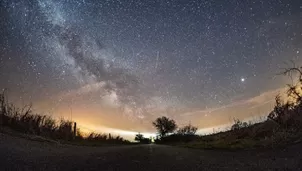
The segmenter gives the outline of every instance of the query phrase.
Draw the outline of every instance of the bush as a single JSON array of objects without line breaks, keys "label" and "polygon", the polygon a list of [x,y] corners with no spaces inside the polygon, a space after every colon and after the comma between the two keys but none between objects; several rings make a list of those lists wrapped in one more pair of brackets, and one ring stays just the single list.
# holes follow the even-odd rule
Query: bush
[{"label": "bush", "polygon": [[250,125],[246,122],[243,122],[238,119],[234,119],[234,123],[231,127],[232,132],[233,131],[248,127]]},{"label": "bush", "polygon": [[142,134],[138,133],[137,135],[136,133],[135,140],[136,141],[137,141],[142,144],[147,144],[151,143],[151,139],[147,138],[145,138]]},{"label": "bush", "polygon": [[190,124],[181,128],[177,131],[177,134],[184,135],[195,135],[196,132],[198,128],[194,126],[193,126]]}]

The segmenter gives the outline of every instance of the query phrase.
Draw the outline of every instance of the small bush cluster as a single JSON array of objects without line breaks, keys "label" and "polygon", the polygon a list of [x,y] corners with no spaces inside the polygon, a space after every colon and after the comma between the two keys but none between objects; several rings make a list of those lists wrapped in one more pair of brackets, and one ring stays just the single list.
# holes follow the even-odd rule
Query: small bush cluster
[{"label": "small bush cluster", "polygon": [[183,127],[178,129],[177,134],[180,135],[195,135],[198,128],[194,126],[193,127],[190,123],[189,125],[187,125]]},{"label": "small bush cluster", "polygon": [[189,142],[194,140],[198,138],[200,136],[195,135],[198,128],[189,124],[183,127],[177,128],[178,127],[176,123],[173,119],[168,118],[164,116],[158,118],[153,122],[153,126],[157,129],[158,133],[158,135],[155,140],[155,143],[170,143],[185,142]]},{"label": "small bush cluster", "polygon": [[234,120],[234,124],[231,126],[231,130],[236,131],[237,130],[241,130],[239,129],[245,128],[251,125],[252,124],[246,123],[248,122],[243,122],[240,120],[235,118]]},{"label": "small bush cluster", "polygon": [[151,139],[150,138],[146,138],[140,133],[139,133],[135,135],[135,139],[133,139],[141,144],[150,144],[151,143]]}]

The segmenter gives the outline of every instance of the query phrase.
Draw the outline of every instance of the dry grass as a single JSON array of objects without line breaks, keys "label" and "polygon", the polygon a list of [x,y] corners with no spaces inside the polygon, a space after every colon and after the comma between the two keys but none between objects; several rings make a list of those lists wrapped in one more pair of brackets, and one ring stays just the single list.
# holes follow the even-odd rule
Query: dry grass
[{"label": "dry grass", "polygon": [[[239,123],[237,119],[232,127],[237,129],[231,129],[227,131],[204,136],[194,135],[186,136],[175,134],[165,137],[157,141],[157,143],[165,144],[174,145],[185,147],[201,149],[222,149],[233,150],[237,149],[260,148],[275,148],[287,145],[293,143],[302,141],[302,130],[298,127],[294,127],[296,126],[298,118],[293,124],[286,123],[286,128],[284,125],[280,125],[272,120],[268,120],[260,123],[251,124],[240,127],[234,125]],[[293,118],[288,120],[288,121],[292,122]],[[294,117],[298,117],[298,115],[293,115]]]},{"label": "dry grass", "polygon": [[108,136],[105,134],[100,134],[92,133],[85,138],[79,129],[76,130],[76,136],[74,136],[73,123],[72,121],[61,119],[58,121],[49,116],[36,114],[32,110],[31,105],[25,106],[21,109],[8,102],[4,92],[0,94],[0,130],[2,129],[8,128],[20,133],[34,135],[36,135],[41,138],[44,137],[63,142],[71,142],[85,145],[86,144],[90,145],[91,144],[97,145],[100,144],[126,144],[131,143],[119,136],[114,137],[109,134]]},{"label": "dry grass", "polygon": [[231,130],[210,135],[202,136],[195,136],[192,140],[188,142],[182,141],[175,142],[171,144],[182,146],[185,147],[203,149],[226,149],[231,150],[238,149],[261,148],[276,148],[284,146],[292,143],[301,142],[302,138],[302,131],[294,127],[289,127],[285,128],[277,124],[272,121],[264,121],[266,122],[258,123],[246,127],[234,130]]}]

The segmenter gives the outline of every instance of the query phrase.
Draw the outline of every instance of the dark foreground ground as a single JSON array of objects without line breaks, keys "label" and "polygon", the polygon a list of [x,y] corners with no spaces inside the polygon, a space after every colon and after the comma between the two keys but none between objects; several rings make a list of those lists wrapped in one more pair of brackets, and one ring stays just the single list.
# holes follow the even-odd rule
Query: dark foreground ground
[{"label": "dark foreground ground", "polygon": [[285,149],[259,151],[257,150],[241,151],[233,152],[208,150],[207,151],[181,148],[158,145],[139,145],[116,147],[90,147],[63,145],[51,143],[33,141],[0,133],[0,170],[142,170],[146,171],[151,170],[238,170],[302,170],[302,144],[293,145]]}]

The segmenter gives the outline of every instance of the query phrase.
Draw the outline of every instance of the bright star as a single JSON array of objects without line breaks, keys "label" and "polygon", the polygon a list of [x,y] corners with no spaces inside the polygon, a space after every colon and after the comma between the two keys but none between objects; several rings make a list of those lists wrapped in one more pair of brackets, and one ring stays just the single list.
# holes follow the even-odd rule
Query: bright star
[{"label": "bright star", "polygon": [[245,82],[245,78],[241,78],[241,82]]}]

